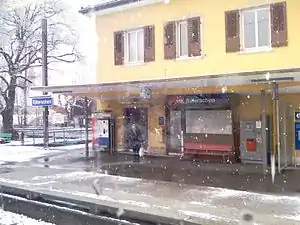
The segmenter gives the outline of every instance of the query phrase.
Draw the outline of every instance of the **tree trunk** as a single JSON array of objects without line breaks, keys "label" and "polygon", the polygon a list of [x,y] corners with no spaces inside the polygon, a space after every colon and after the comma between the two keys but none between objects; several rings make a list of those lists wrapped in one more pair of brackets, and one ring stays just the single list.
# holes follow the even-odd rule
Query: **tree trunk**
[{"label": "tree trunk", "polygon": [[13,109],[9,108],[7,108],[1,112],[3,123],[3,132],[8,133],[14,133],[13,126]]},{"label": "tree trunk", "polygon": [[14,107],[15,103],[16,85],[16,79],[11,73],[11,77],[9,85],[7,92],[7,94],[5,97],[5,105],[6,103],[5,109],[1,112],[3,125],[3,131],[6,133],[12,133],[12,139],[14,140],[18,139],[18,134],[13,128],[13,123]]}]

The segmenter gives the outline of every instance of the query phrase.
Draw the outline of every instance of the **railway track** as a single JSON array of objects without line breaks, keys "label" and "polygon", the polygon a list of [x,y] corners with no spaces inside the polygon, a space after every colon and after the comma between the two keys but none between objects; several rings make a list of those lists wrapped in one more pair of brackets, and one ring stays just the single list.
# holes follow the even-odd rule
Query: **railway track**
[{"label": "railway track", "polygon": [[28,196],[17,195],[13,195],[9,193],[0,193],[0,203],[2,206],[3,210],[8,211],[15,213],[24,215],[33,219],[40,220],[58,225],[126,225],[133,224],[148,225],[152,225],[157,224],[153,222],[147,221],[135,220],[131,218],[122,218],[122,212],[118,213],[119,219],[116,214],[103,213],[95,214],[89,212],[89,209],[83,206],[77,205],[71,203],[53,200],[53,201],[44,199],[41,197],[36,198],[35,200],[31,200]]}]

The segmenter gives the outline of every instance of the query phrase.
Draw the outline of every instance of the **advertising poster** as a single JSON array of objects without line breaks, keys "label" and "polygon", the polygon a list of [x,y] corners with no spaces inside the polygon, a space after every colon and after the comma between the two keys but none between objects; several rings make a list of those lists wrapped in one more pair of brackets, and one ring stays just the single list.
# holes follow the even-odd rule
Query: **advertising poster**
[{"label": "advertising poster", "polygon": [[295,150],[300,150],[300,122],[295,122]]}]

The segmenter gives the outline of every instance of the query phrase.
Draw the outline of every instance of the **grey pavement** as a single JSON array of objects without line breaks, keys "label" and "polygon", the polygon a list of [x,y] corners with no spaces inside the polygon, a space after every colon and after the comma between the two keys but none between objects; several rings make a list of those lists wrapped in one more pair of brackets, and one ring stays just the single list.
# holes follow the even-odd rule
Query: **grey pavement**
[{"label": "grey pavement", "polygon": [[146,157],[138,163],[133,163],[133,158],[131,155],[119,154],[112,154],[103,153],[95,155],[91,151],[91,157],[87,160],[84,159],[84,150],[73,150],[69,152],[51,157],[49,157],[49,161],[44,162],[43,158],[32,161],[21,165],[28,166],[57,168],[58,169],[67,169],[87,171],[92,171],[127,177],[140,178],[157,181],[157,180],[182,184],[186,184],[225,188],[237,190],[260,192],[261,193],[296,194],[300,193],[300,170],[296,169],[288,170],[276,175],[275,184],[272,183],[270,175],[263,175],[261,166],[250,164],[243,165],[238,163],[234,164],[224,164],[217,162],[209,163],[198,160],[188,160],[182,161],[177,157]]},{"label": "grey pavement", "polygon": [[[251,214],[253,218],[252,224],[300,224],[299,212],[300,206],[300,198],[295,196],[271,195],[217,188],[172,183],[166,182],[116,176],[91,172],[35,167],[19,168],[10,172],[1,174],[0,183],[2,185],[17,187],[45,194],[64,197],[112,207],[117,207],[125,213],[129,210],[161,216],[204,225],[209,224],[241,224],[243,214]],[[99,179],[101,192],[99,196],[95,194],[91,187],[92,183],[95,179]]]}]

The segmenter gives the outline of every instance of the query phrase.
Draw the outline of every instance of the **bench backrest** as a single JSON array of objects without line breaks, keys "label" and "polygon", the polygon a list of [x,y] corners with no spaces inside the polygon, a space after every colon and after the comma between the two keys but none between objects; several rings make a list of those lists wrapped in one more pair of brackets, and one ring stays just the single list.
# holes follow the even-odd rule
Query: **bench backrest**
[{"label": "bench backrest", "polygon": [[0,138],[5,138],[9,139],[12,138],[12,133],[0,133]]}]

